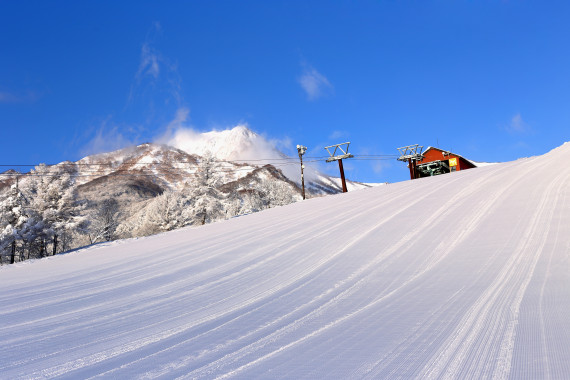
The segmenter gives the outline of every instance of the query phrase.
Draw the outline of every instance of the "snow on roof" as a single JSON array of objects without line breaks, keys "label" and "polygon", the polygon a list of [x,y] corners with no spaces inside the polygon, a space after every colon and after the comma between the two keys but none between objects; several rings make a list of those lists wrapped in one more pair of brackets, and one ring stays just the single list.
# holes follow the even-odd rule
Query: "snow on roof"
[{"label": "snow on roof", "polygon": [[461,155],[454,152],[448,151],[443,149],[430,146],[428,146],[424,152],[424,153],[431,149],[435,149],[449,154],[452,154],[463,159],[477,167],[480,167],[487,166],[495,164],[496,163],[479,162],[468,159]]}]

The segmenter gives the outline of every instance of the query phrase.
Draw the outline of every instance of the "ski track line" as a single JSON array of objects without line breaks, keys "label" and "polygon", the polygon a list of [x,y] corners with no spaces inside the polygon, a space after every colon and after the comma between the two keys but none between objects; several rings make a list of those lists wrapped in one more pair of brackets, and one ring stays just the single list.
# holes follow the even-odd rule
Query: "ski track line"
[{"label": "ski track line", "polygon": [[[145,338],[136,340],[137,344],[131,342],[127,350],[124,351],[120,349],[120,345],[118,349],[113,349],[109,350],[114,354],[108,355],[100,353],[91,355],[91,359],[95,359],[95,362],[99,362],[108,358],[116,356],[125,352],[129,352],[150,343],[155,343],[165,338],[163,335],[167,337],[174,335],[187,330],[186,325],[185,327],[173,329],[174,331],[168,334],[163,334],[158,338]],[[42,371],[42,375],[50,374],[48,376],[54,375],[58,377],[69,370],[62,371],[64,372],[58,371],[53,372],[49,370]],[[253,303],[266,296],[258,296],[266,293],[272,294],[273,292],[266,291],[259,293],[257,297],[250,299],[246,305]],[[80,367],[84,367],[86,363],[93,363],[89,360],[82,358],[78,359],[83,365]],[[205,322],[205,320],[210,320],[218,318],[220,317],[217,315],[211,318],[207,318],[200,320],[200,324]],[[227,312],[223,312],[222,314],[227,314],[236,310],[234,309]],[[380,204],[373,209],[375,209],[384,206],[384,204]],[[305,242],[301,241],[294,246],[301,245]],[[72,370],[78,368],[65,366],[67,368]],[[328,233],[326,229],[319,235]],[[65,351],[69,351],[77,349],[77,347],[72,348]],[[310,240],[314,239],[316,235],[311,235]],[[220,301],[220,303],[232,297],[227,298]],[[163,320],[156,324],[164,324]],[[148,324],[143,329],[148,329]],[[240,309],[244,305],[239,305]],[[188,314],[196,313],[194,311]],[[102,339],[99,341],[103,341],[106,339]],[[284,255],[282,253],[278,255]],[[132,329],[129,333],[132,333]],[[88,345],[92,345],[92,341],[91,343]]]},{"label": "ski track line", "polygon": [[[506,379],[510,371],[516,332],[521,303],[527,288],[533,276],[535,267],[546,244],[550,229],[550,225],[548,224],[541,237],[535,254],[531,257],[531,261],[528,275],[524,278],[514,301],[510,306],[510,310],[514,315],[507,331],[506,336],[502,341],[499,362],[505,366],[498,366],[492,377]],[[544,210],[548,204],[557,203],[550,201],[552,191],[557,181],[563,183],[562,179],[565,174],[562,174],[551,184],[545,192],[545,196],[541,200],[541,204],[533,220],[532,227],[528,233],[530,235],[541,231],[536,231],[537,227],[541,225],[539,217],[546,212],[547,220],[551,220],[554,213],[554,208],[552,207],[548,210]],[[562,186],[559,184],[556,194],[556,201],[559,198]],[[528,240],[521,244],[520,252],[529,245]]]},{"label": "ski track line", "polygon": [[[69,298],[65,301],[72,302],[75,300],[84,300],[88,297],[98,295],[109,290],[114,291],[130,287],[140,287],[140,282],[131,280],[127,283],[122,284],[119,288],[114,281],[109,281],[114,278],[127,278],[132,279],[134,276],[125,276],[128,274],[141,271],[141,268],[134,268],[136,269],[120,273],[110,279],[107,278],[102,279],[98,279],[97,282],[103,282],[102,280],[106,283],[110,282],[115,285],[108,285],[96,292],[95,291],[85,294],[83,293],[73,298]],[[227,264],[223,264],[207,270],[198,273],[194,276],[206,278],[202,280],[196,279],[194,284],[187,284],[186,278],[176,282],[183,283],[186,287],[191,286],[195,287],[191,290],[196,291],[196,284],[202,282],[208,285],[212,283],[206,281],[207,277],[211,275],[210,271],[217,275],[220,268],[230,267],[235,262],[239,261],[239,257],[244,258],[243,256],[236,256],[236,259]],[[58,319],[63,315],[70,314],[100,307],[113,302],[113,301],[92,305],[87,308],[78,309],[55,316],[23,322],[20,324],[23,326],[30,324],[36,325],[41,321],[53,318]],[[143,283],[150,279],[167,277],[162,271],[160,276],[155,275],[148,276],[148,266],[144,268],[147,270],[139,276],[135,276],[134,279],[144,279]],[[156,293],[161,287],[172,287],[172,281],[159,287],[155,287],[150,291],[145,292],[147,293]],[[185,265],[183,269],[179,269],[174,272],[169,272],[168,277],[172,276],[174,273],[178,273],[196,264],[193,262],[188,265]],[[305,234],[303,231],[299,231],[293,235],[287,235],[291,237],[301,236]],[[227,272],[231,277],[235,277],[236,273],[229,268]],[[272,245],[278,247],[285,244],[285,242],[279,241]],[[268,246],[264,246],[257,249],[256,251],[260,251],[267,250]],[[180,295],[177,298],[183,298],[188,296],[190,294],[187,293]],[[45,307],[48,306],[45,302],[39,305],[34,305],[34,307],[39,306]],[[320,225],[326,225],[330,223],[326,222],[320,222]],[[4,328],[11,330],[14,325],[9,326]],[[221,277],[215,282],[220,282],[225,277]],[[256,256],[253,254],[248,254],[244,257]],[[345,215],[349,215],[351,213],[346,211]],[[198,285],[200,288],[204,286],[204,284]],[[58,300],[61,304],[61,295]],[[273,251],[273,246],[269,251]],[[242,265],[246,265],[248,263],[242,263]],[[29,311],[28,309],[24,309],[22,310]],[[12,314],[13,310],[9,313]],[[152,269],[150,272],[153,273]],[[256,260],[251,260],[252,262]],[[260,266],[256,264],[255,266]],[[0,331],[2,331],[1,326]]]},{"label": "ski track line", "polygon": [[[455,346],[451,347],[448,344],[448,349],[445,351],[449,353],[449,355],[450,355],[456,351],[456,347]],[[458,345],[459,345],[461,341],[463,344],[462,339],[457,338],[454,342]],[[474,318],[476,313],[471,313],[470,315]],[[427,375],[422,375],[422,377],[426,377],[428,375],[426,374]],[[508,187],[511,187],[509,186],[505,186],[504,189]],[[478,326],[482,328],[485,326]],[[465,331],[464,334],[467,334],[467,332]],[[468,330],[466,329],[465,329],[464,330]],[[472,329],[471,331],[473,331]],[[436,376],[437,378],[437,375]]]},{"label": "ski track line", "polygon": [[[383,204],[380,204],[376,207],[374,209],[383,207],[389,200],[387,202],[383,202]],[[323,260],[325,264],[332,259],[330,257],[324,260]],[[311,270],[307,272],[307,275],[311,273],[317,271],[315,270]],[[355,215],[354,214],[353,218],[358,218],[359,216],[359,214]],[[305,306],[304,304],[297,309],[304,308]],[[302,276],[297,276],[298,278],[302,277],[306,277],[306,275]],[[370,211],[370,208],[364,208],[368,211]],[[401,213],[403,211],[400,211],[395,214]],[[318,298],[322,298],[322,295],[318,297]],[[319,267],[323,266],[321,265],[317,266]],[[402,195],[400,196],[406,196],[404,195],[406,194]],[[354,212],[354,210],[351,211]],[[297,281],[296,278],[295,281]]]},{"label": "ski track line", "polygon": [[[190,293],[194,293],[201,289],[194,288],[183,294],[177,294],[176,298],[186,298]],[[112,315],[107,315],[102,319],[106,320],[113,319],[121,316],[123,313],[122,311]],[[80,347],[72,347],[74,348],[69,348],[63,351],[73,351]],[[93,325],[93,320],[84,323],[88,326]],[[120,335],[126,335],[130,334],[134,331],[132,330],[128,331]],[[166,321],[162,320],[153,325],[164,324]],[[107,303],[113,306],[115,303],[115,299]],[[144,305],[146,306],[140,308],[141,310],[148,309],[148,304]],[[63,325],[68,325],[69,321],[68,319],[61,323],[65,324]],[[145,330],[153,326],[146,324],[144,328]],[[61,351],[59,352],[54,352],[51,356],[63,353]],[[109,338],[105,338],[97,341],[98,342],[104,341]],[[110,339],[116,340],[117,336],[116,335]],[[219,303],[227,300],[227,298],[217,302]],[[132,313],[133,309],[129,309],[129,313]],[[172,301],[170,298],[167,303],[171,303]],[[194,310],[190,313],[196,313],[196,310]],[[91,345],[95,342],[91,342],[87,345]],[[80,315],[77,319],[82,320]],[[178,319],[179,315],[175,318]],[[202,285],[202,287],[206,285]]]},{"label": "ski track line", "polygon": [[[538,313],[539,325],[540,345],[542,353],[543,364],[541,367],[543,371],[542,375],[544,379],[561,378],[569,372],[566,371],[553,375],[551,369],[547,339],[547,333],[544,312],[545,307],[544,304],[546,285],[550,278],[550,274],[552,273],[552,261],[556,251],[555,247],[559,246],[560,236],[560,232],[562,229],[562,219],[559,219],[552,243],[552,247],[550,250],[547,260],[546,267],[544,270],[544,277],[542,278],[538,300]],[[568,210],[566,205],[567,201],[567,197],[565,193],[562,200],[562,207],[558,208],[561,210]],[[545,233],[545,240],[547,240],[546,235],[548,235],[548,231]],[[566,189],[569,187],[561,186],[562,189]],[[555,211],[553,206],[552,213]],[[551,218],[554,215],[550,215]],[[544,244],[542,246],[543,249]]]},{"label": "ski track line", "polygon": [[[523,175],[517,177],[508,184],[506,184],[482,204],[478,205],[473,215],[465,215],[464,219],[457,224],[467,226],[458,235],[454,235],[450,241],[443,241],[434,249],[432,253],[427,256],[424,264],[420,265],[421,270],[417,272],[405,282],[402,286],[409,284],[424,274],[427,273],[446,257],[466,238],[474,231],[481,221],[485,218],[487,213],[505,192],[508,188],[521,179]],[[399,351],[394,352],[392,357],[385,358],[382,362],[382,367],[386,367],[387,363],[394,362],[401,353],[407,349],[407,346],[402,346]],[[477,188],[473,189],[474,192],[479,191],[487,184],[482,182]],[[372,367],[371,371],[377,372],[381,369]],[[500,177],[501,173],[496,173],[495,177],[498,176]],[[379,360],[376,365],[381,365]],[[448,210],[449,213],[454,210]],[[476,186],[470,185],[474,188]]]},{"label": "ski track line", "polygon": [[[355,377],[378,378],[381,376],[397,377],[396,373],[402,366],[406,368],[410,374],[416,371],[410,371],[410,360],[418,356],[417,351],[423,352],[423,346],[414,343],[419,339],[426,340],[425,331],[436,332],[436,336],[430,338],[430,345],[435,345],[444,332],[442,329],[438,330],[435,324],[441,322],[441,319],[459,320],[458,314],[462,312],[460,308],[453,309],[454,304],[450,301],[457,299],[464,290],[463,286],[448,300],[446,308],[440,307],[429,315],[419,327],[413,329],[405,336],[401,338],[394,348],[373,363],[368,364],[359,370]],[[398,367],[392,368],[391,372],[387,375],[382,372],[396,360],[401,363]],[[485,271],[484,267],[473,281],[477,281],[483,277]],[[419,362],[415,367],[427,365]],[[485,266],[491,265],[493,261],[489,261]],[[415,348],[409,353],[409,348],[413,346]],[[400,358],[403,353],[406,353],[406,357]],[[502,247],[500,251],[504,250],[507,247]]]},{"label": "ski track line", "polygon": [[[509,281],[517,275],[520,268],[521,254],[511,256],[511,258],[494,282],[472,307],[445,345],[445,349],[436,355],[436,359],[431,361],[418,376],[426,379],[441,378],[452,378],[457,375],[460,364],[465,360],[465,356],[480,333],[487,326],[489,322],[487,317],[495,303],[508,286],[514,288],[516,284],[510,286]],[[499,368],[507,368],[510,361],[509,350],[512,354],[512,340],[515,326],[513,322],[510,327],[513,331],[507,333],[507,337],[503,339],[503,343],[499,360]],[[534,220],[524,233],[525,238],[517,247],[516,252],[521,252],[527,243],[529,236],[536,228],[536,220]],[[555,182],[554,181],[543,195],[540,205],[535,212],[535,218],[542,213]],[[513,310],[521,304],[518,295],[510,309]],[[493,378],[505,378],[507,373],[499,374],[495,372]],[[522,288],[521,300],[526,286]]]},{"label": "ski track line", "polygon": [[[206,241],[200,242],[204,249],[213,250],[218,247],[223,248],[229,244],[238,243],[237,245],[243,244],[245,237],[242,235],[250,236],[244,241],[256,241],[261,231],[269,230],[273,230],[280,225],[287,225],[287,221],[279,221],[275,224],[269,225],[263,223],[262,227],[256,226],[254,232],[245,233],[233,239],[229,242],[225,240],[212,244],[211,241]],[[108,266],[88,273],[92,276],[99,274],[103,274],[109,278],[109,272],[118,272],[115,276],[120,279],[124,274],[124,267],[131,267],[135,269],[140,267],[141,257],[138,256],[127,262],[123,260],[114,260],[108,263]],[[46,293],[55,290],[61,292],[69,288],[75,289],[76,281],[72,280],[81,279],[84,284],[85,273],[66,278],[63,280],[55,280],[47,279],[42,289]],[[180,256],[178,252],[175,248],[178,246],[185,247],[185,242],[170,247],[169,251],[172,252],[170,259],[166,259],[162,253],[159,265],[163,267],[171,261],[179,264]],[[2,302],[8,302],[19,297],[23,297],[28,298],[37,294],[37,285],[24,288],[19,288],[18,296],[10,298],[2,297]],[[106,248],[119,246],[128,242],[132,243],[139,238],[128,239],[100,245],[89,249],[94,251]],[[191,233],[196,227],[187,227],[182,229],[168,232],[172,234]],[[74,285],[62,288],[61,283],[66,283],[71,281]],[[302,220],[307,219],[300,216],[296,219]],[[153,252],[149,252],[148,255],[157,255]],[[151,239],[162,234],[151,236]],[[208,256],[207,259],[211,259],[214,257]],[[141,268],[147,270],[148,266]],[[223,250],[221,254],[227,254]],[[194,260],[199,261],[199,257]],[[76,255],[78,252],[71,253]],[[43,259],[51,259],[51,257]],[[85,248],[80,250],[82,252]]]},{"label": "ski track line", "polygon": [[[42,285],[42,293],[38,296],[37,289],[37,285],[24,289],[20,288],[17,295],[9,294],[0,298],[1,303],[11,303],[12,300],[21,301],[22,298],[28,300],[28,303],[32,303],[31,297],[41,298],[42,303],[33,302],[33,305],[43,307],[56,303],[61,299],[59,295],[68,289],[77,290],[77,283],[76,279],[82,279],[82,283],[84,288],[92,290],[92,294],[97,294],[97,288],[93,288],[93,284],[101,282],[98,277],[94,280],[89,281],[85,280],[86,274],[81,274],[65,278],[64,280],[48,281]],[[125,277],[125,268],[130,268],[128,272],[130,274],[139,271],[143,272],[140,277],[143,278],[148,278],[150,272],[149,268],[155,267],[168,268],[168,262],[177,262],[179,268],[180,260],[179,252],[175,246],[169,248],[170,258],[166,258],[162,252],[160,256],[161,260],[155,264],[141,266],[141,257],[127,262],[114,260],[107,266],[99,270],[88,273],[89,277],[93,277],[98,274],[103,274],[106,281],[115,283],[114,279],[121,279]],[[246,233],[249,237],[240,236],[239,240],[236,238],[228,242],[224,240],[209,246],[207,241],[202,242],[203,248],[197,247],[196,251],[207,249],[214,252],[217,247],[224,248],[229,245],[231,246],[234,242],[244,245],[244,243],[257,241],[261,232],[266,230],[273,231],[282,224],[286,225],[286,221],[281,221],[276,224],[265,225],[260,229],[256,228],[254,232]],[[206,261],[214,259],[217,256],[208,256],[204,258],[200,257],[193,258],[185,267],[189,267],[194,265],[198,265]],[[56,290],[57,295],[46,298],[46,294]],[[182,230],[170,232],[191,232],[194,228],[190,228]],[[221,251],[220,255],[228,255],[227,251]],[[62,287],[63,283],[71,283],[72,285]],[[185,247],[185,243],[179,243],[178,246]],[[121,241],[115,245],[121,245],[126,241]],[[104,290],[111,287],[104,285]],[[84,298],[84,292],[80,298]],[[4,314],[0,311],[0,317]],[[97,249],[105,248],[102,246]],[[21,310],[27,310],[26,307]]]},{"label": "ski track line", "polygon": [[[114,316],[108,316],[103,319],[111,319],[116,316],[112,315]],[[82,309],[81,310],[93,309],[93,307],[91,307]],[[185,294],[181,296],[178,298],[182,298],[187,296],[187,294]],[[86,324],[92,325],[93,320],[87,323]],[[61,314],[55,317],[53,318],[60,318]],[[113,301],[109,302],[108,303],[108,304],[112,304],[115,302]],[[67,323],[65,323],[70,321],[68,320],[65,322],[61,322],[64,324],[68,324]],[[153,289],[152,293],[154,293],[156,289]],[[94,305],[97,306],[102,306],[100,305]],[[81,316],[77,318],[80,319],[81,317]],[[120,312],[119,315],[121,314]]]},{"label": "ski track line", "polygon": [[[389,250],[392,253],[396,252],[404,245],[409,242],[412,237],[420,231],[425,229],[421,226],[417,226],[413,231],[402,238],[399,243],[391,247]],[[335,305],[340,299],[341,294],[342,298],[346,298],[355,291],[354,286],[362,282],[362,279],[355,284],[338,295],[340,296],[335,297]],[[447,203],[453,203],[458,201],[465,196],[465,194],[475,190],[467,188],[461,193],[450,199],[449,199]],[[376,226],[370,230],[365,232],[353,240],[353,243],[351,243],[342,249],[348,249],[352,245],[359,241],[366,235],[375,230],[378,227]],[[346,317],[351,317],[364,310],[368,308],[379,301],[383,300],[386,297],[381,297],[375,301],[370,304],[365,306],[361,309],[357,310]],[[373,261],[372,263],[367,265],[365,268],[361,268],[357,273],[352,275],[351,279],[357,275],[365,271],[364,270],[377,262],[382,261],[383,258],[391,256],[389,254],[385,254],[384,257]],[[335,306],[328,303],[313,311],[311,314],[318,312],[321,314],[324,307],[330,307]],[[407,284],[412,281],[410,280],[400,287],[394,290],[387,295],[388,296],[393,294]],[[429,225],[432,221],[431,219],[437,217],[433,216],[425,220],[424,221],[424,225]],[[422,198],[415,201],[410,207],[414,206],[417,203],[421,202]],[[446,205],[440,207],[440,211],[446,208]],[[347,319],[345,318],[340,318],[338,321]],[[486,182],[483,178],[480,182]],[[304,340],[302,337],[298,342]],[[296,324],[302,321],[295,321]],[[272,338],[273,341],[279,338]],[[435,215],[439,214],[436,211],[434,214]],[[307,318],[311,315],[308,315],[304,318]],[[210,365],[214,366],[215,364],[211,363]],[[328,325],[328,327],[332,327],[332,325]],[[295,325],[295,329],[299,328]],[[345,282],[349,280],[346,278]],[[426,198],[427,196],[430,194],[426,194]],[[246,348],[242,348],[243,351]],[[249,352],[245,353],[249,355]],[[423,274],[424,272],[419,273]],[[309,334],[312,336],[313,334]],[[232,354],[236,354],[235,352]]]},{"label": "ski track line", "polygon": [[[428,271],[432,267],[442,259],[439,259],[432,263],[430,267],[417,273],[397,288],[384,295],[379,296],[376,300],[334,321],[330,322],[325,326],[310,333],[303,337],[261,357],[221,376],[218,378],[223,378],[230,377],[264,360],[274,356],[282,351],[313,337],[330,328],[335,326],[340,323],[366,310],[392,296],[398,291],[412,282]],[[503,192],[508,188],[506,186],[496,195],[491,202],[486,202],[490,205],[496,201]],[[404,237],[400,242],[400,244],[395,245],[399,247],[393,251],[396,251],[402,245],[409,240]],[[523,173],[511,182],[515,183],[527,173]],[[484,212],[478,212],[479,218],[484,217]],[[473,229],[476,223],[471,223],[473,228],[469,228],[470,233]],[[459,236],[463,239],[467,234],[464,233]],[[453,246],[458,245],[459,237],[456,242]],[[212,367],[216,363],[211,363]],[[348,289],[344,292],[347,292],[351,289]],[[485,181],[483,179],[479,182]],[[494,173],[497,175],[500,173]],[[502,169],[507,170],[507,168]]]},{"label": "ski track line", "polygon": [[[427,256],[424,264],[417,266],[423,268],[404,283],[402,287],[414,281],[422,275],[428,272],[440,262],[458,245],[469,235],[473,232],[479,223],[485,216],[487,212],[498,200],[507,189],[523,177],[523,175],[519,175],[507,185],[505,184],[503,188],[494,194],[492,198],[490,199],[477,209],[474,216],[465,216],[463,221],[456,223],[459,225],[465,225],[466,227],[462,232],[450,241],[442,241],[431,254]],[[500,181],[503,171],[510,169],[505,167],[505,170],[494,173],[493,178],[486,177],[486,181],[481,180],[477,187],[471,184],[471,190],[468,195],[461,194],[458,198],[467,198],[470,194],[478,192],[484,188],[488,182],[494,180],[497,176]],[[445,214],[450,214],[456,209],[463,206],[457,203],[456,207],[444,208],[442,213],[436,212],[437,218],[433,219],[444,219]],[[374,370],[374,367],[382,362],[384,365],[386,360],[390,362],[396,359],[407,347],[402,347],[394,356],[388,359],[386,357],[382,360],[375,363],[369,371]]]},{"label": "ski track line", "polygon": [[[306,277],[310,274],[314,272],[323,265],[330,261],[333,257],[330,257],[330,256],[320,261],[323,263],[321,263],[316,267],[307,271],[306,270],[307,274],[303,273],[299,276],[295,277],[292,282],[292,283],[297,282],[298,278]],[[382,202],[382,204],[380,204],[372,209],[373,210],[383,207],[387,203],[388,203],[393,200],[388,199],[386,202]],[[351,219],[359,218],[359,214],[355,214],[357,215],[353,215]],[[305,308],[305,305],[302,305],[295,310]],[[399,195],[398,198],[407,196],[404,193],[403,195]],[[368,207],[369,208],[363,208],[368,211],[372,210]],[[321,299],[324,294],[317,297],[317,298]],[[327,231],[322,232],[322,234],[327,234],[328,230]],[[352,211],[346,214],[353,213],[354,213],[354,210],[350,210]],[[331,227],[329,230],[331,230],[335,228],[336,227]],[[311,240],[316,236],[312,235]],[[398,214],[402,212],[403,211],[400,211],[395,214]],[[267,328],[267,325],[262,328]],[[302,242],[298,244],[302,245]],[[184,343],[186,342],[182,342],[182,344]],[[290,283],[288,286],[291,285]],[[330,290],[334,290],[334,287],[333,289]],[[288,313],[291,314],[293,313]],[[278,318],[281,319],[283,318]],[[254,333],[256,332],[255,330]]]},{"label": "ski track line", "polygon": [[[553,248],[549,257],[548,264],[544,279],[541,288],[539,304],[539,314],[542,337],[541,341],[544,354],[546,377],[548,379],[552,378],[550,367],[550,362],[548,352],[548,348],[546,334],[546,325],[544,315],[544,310],[543,303],[546,284],[548,279],[547,275],[551,273],[552,261],[556,247],[559,243],[560,237],[560,232],[562,229],[562,217],[558,221],[558,226],[554,240]],[[561,210],[568,210],[570,209],[567,205],[567,195],[564,195]],[[565,371],[555,375],[554,378],[558,378],[569,371]],[[570,253],[570,245],[568,249]]]},{"label": "ski track line", "polygon": [[[463,225],[468,225],[467,229],[462,232],[462,235],[472,232],[478,223],[474,223],[476,219],[478,222],[506,190],[507,189],[523,178],[524,174],[518,176],[508,184],[504,185],[502,190],[495,194],[491,200],[487,202],[485,206],[479,209],[474,218],[458,224]],[[401,346],[400,349],[394,352],[391,357],[384,357],[371,366],[369,366],[365,373],[374,373],[378,374],[383,368],[385,368],[408,348],[407,346]],[[437,250],[430,256],[438,258],[435,262],[431,262],[422,267],[426,268],[421,272],[426,272],[432,268],[435,264],[443,259],[443,257],[447,255],[451,249],[446,249],[448,252],[444,255],[440,254],[436,255]],[[460,235],[451,242],[442,242],[438,247],[444,247],[453,248],[459,244],[465,236]],[[405,338],[406,341],[412,334]],[[540,162],[535,164],[536,167]],[[374,368],[378,366],[380,368]]]}]

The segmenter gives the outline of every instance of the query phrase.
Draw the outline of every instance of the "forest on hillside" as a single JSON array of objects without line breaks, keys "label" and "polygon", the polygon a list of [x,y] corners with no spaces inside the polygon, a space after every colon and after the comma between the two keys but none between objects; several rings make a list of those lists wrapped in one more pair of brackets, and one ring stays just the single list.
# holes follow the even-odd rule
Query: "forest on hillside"
[{"label": "forest on hillside", "polygon": [[52,166],[39,165],[0,194],[0,265],[53,255],[91,244],[125,238],[146,236],[187,226],[204,224],[291,203],[300,199],[299,190],[292,184],[267,175],[248,188],[240,188],[229,186],[216,174],[214,157],[206,155],[199,162],[195,176],[188,180],[178,189],[167,189],[143,202],[120,203],[115,197],[104,194],[97,200],[80,197],[74,174]]}]

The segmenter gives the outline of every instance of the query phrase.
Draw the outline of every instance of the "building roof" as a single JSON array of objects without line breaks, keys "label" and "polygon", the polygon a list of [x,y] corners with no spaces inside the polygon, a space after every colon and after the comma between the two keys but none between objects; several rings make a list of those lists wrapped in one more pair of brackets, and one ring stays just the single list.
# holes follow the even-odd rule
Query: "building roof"
[{"label": "building roof", "polygon": [[459,154],[449,151],[439,148],[428,146],[424,152],[422,153],[425,153],[430,150],[432,149],[437,150],[444,153],[450,154],[463,159],[476,167],[480,165],[476,162],[468,159]]}]

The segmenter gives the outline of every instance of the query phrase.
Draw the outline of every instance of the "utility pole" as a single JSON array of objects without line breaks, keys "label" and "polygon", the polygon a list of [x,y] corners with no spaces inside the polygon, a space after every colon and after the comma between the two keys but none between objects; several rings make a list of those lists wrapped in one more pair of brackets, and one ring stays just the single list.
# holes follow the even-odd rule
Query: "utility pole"
[{"label": "utility pole", "polygon": [[[342,188],[343,192],[347,192],[347,188],[346,183],[342,161],[342,159],[346,158],[350,158],[354,157],[353,155],[348,153],[348,149],[350,142],[346,142],[344,143],[338,144],[325,147],[330,156],[326,161],[327,162],[338,161],[342,184]],[[337,150],[339,150],[341,154],[337,155]],[[334,150],[331,151],[332,147]]]},{"label": "utility pole", "polygon": [[300,160],[301,166],[301,176],[302,188],[302,192],[303,200],[305,200],[305,194],[304,175],[304,167],[302,157],[306,152],[307,148],[306,146],[298,145],[297,144],[297,148]]},{"label": "utility pole", "polygon": [[411,145],[399,148],[397,148],[400,153],[400,157],[396,160],[406,162],[407,160],[410,173],[410,179],[412,180],[417,178],[416,163],[419,160],[423,159],[423,153],[422,155],[423,146],[419,146],[419,144],[414,144],[416,145]]}]

